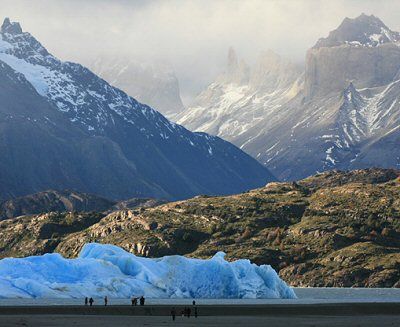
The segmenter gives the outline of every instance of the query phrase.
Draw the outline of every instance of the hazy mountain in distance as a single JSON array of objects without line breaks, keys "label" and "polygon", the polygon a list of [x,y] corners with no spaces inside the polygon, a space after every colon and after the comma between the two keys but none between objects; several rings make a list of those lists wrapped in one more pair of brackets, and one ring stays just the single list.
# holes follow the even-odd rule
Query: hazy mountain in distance
[{"label": "hazy mountain in distance", "polygon": [[92,193],[112,199],[125,199],[135,197],[150,197],[168,199],[184,198],[198,194],[219,194],[239,192],[262,185],[274,177],[255,160],[231,144],[216,137],[201,133],[193,133],[180,126],[169,121],[162,115],[148,106],[140,103],[122,91],[112,86],[80,64],[61,61],[52,55],[29,33],[23,32],[19,24],[5,19],[0,32],[0,199],[7,199],[51,189],[72,189],[87,193]]},{"label": "hazy mountain in distance", "polygon": [[[299,179],[323,170],[365,168],[374,166],[387,167],[400,167],[400,34],[391,30],[377,17],[363,14],[354,19],[346,18],[340,26],[325,38],[321,38],[307,53],[304,73],[294,65],[271,54],[257,68],[251,70],[249,81],[242,84],[235,82],[215,82],[199,96],[194,104],[179,116],[178,122],[193,130],[205,131],[222,137],[232,142],[267,166],[278,178],[286,180]],[[266,86],[254,88],[254,84]]]},{"label": "hazy mountain in distance", "polygon": [[231,48],[228,53],[228,58],[225,73],[221,74],[210,86],[197,97],[189,108],[173,118],[179,123],[194,131],[202,131],[219,136],[234,143],[240,147],[252,142],[253,137],[260,133],[266,127],[260,124],[266,117],[278,115],[280,107],[294,97],[298,92],[303,82],[301,69],[270,50],[261,54],[253,67],[249,67],[243,60],[238,60],[235,51]]},{"label": "hazy mountain in distance", "polygon": [[168,64],[160,62],[150,62],[116,55],[114,56],[108,56],[98,57],[94,62],[90,63],[89,68],[112,85],[122,90],[137,100],[154,108],[168,118],[181,112],[185,109],[181,99],[178,80],[173,70]]}]

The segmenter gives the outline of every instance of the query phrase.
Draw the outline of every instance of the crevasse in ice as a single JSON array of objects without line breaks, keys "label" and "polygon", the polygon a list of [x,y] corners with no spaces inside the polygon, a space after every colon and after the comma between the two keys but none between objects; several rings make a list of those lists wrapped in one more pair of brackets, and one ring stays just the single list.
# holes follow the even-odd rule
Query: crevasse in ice
[{"label": "crevasse in ice", "polygon": [[135,256],[116,246],[91,243],[84,246],[78,258],[74,259],[67,259],[56,253],[22,258],[7,258],[0,260],[0,298],[13,298],[17,297],[32,298],[78,298],[88,296],[98,297],[106,295],[110,297],[121,298],[126,298],[143,295],[148,298],[296,298],[295,294],[268,264],[259,266],[243,259],[232,262],[225,261],[223,252],[218,253],[212,258],[207,260],[191,258],[176,255],[153,259]]}]

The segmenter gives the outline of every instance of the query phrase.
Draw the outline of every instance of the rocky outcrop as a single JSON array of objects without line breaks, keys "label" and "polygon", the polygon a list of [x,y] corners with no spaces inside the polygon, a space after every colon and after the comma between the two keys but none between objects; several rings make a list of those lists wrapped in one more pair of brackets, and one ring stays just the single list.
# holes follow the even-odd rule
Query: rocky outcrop
[{"label": "rocky outcrop", "polygon": [[0,257],[14,257],[40,254],[54,252],[59,243],[68,235],[87,228],[101,220],[103,214],[93,212],[89,213],[60,213],[53,212],[44,214],[29,216],[24,216],[13,219],[9,219],[0,221]]},{"label": "rocky outcrop", "polygon": [[111,209],[113,211],[117,210],[132,209],[140,207],[149,208],[149,207],[153,207],[166,203],[167,201],[159,199],[145,198],[131,198],[131,199],[120,201],[114,205]]}]

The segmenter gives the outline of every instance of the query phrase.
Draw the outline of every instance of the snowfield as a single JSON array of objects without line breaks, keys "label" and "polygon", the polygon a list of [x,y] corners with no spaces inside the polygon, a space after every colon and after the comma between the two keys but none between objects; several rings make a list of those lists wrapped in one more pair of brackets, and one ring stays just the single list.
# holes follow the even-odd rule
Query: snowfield
[{"label": "snowfield", "polygon": [[66,259],[56,253],[24,258],[7,258],[0,260],[0,298],[82,298],[88,296],[98,297],[107,296],[117,298],[126,298],[143,295],[149,298],[296,298],[294,291],[282,280],[278,276],[274,269],[267,265],[258,266],[247,260],[238,260],[230,263],[224,259],[225,254],[220,252],[208,260],[188,258],[181,256],[170,256],[154,259],[138,257],[116,246],[91,243],[84,246],[78,258],[74,259]]}]

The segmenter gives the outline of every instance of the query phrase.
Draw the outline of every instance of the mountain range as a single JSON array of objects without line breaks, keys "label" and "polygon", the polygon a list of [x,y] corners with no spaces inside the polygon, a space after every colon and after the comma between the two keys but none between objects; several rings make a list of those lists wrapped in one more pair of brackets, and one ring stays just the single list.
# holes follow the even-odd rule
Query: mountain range
[{"label": "mountain range", "polygon": [[23,32],[19,24],[5,19],[0,32],[0,200],[51,189],[59,190],[68,189],[97,194],[113,199],[124,199],[134,197],[152,197],[170,199],[184,198],[199,194],[221,194],[238,192],[261,185],[274,178],[269,171],[248,155],[231,144],[217,137],[201,133],[193,133],[181,126],[171,122],[154,109],[137,101],[122,91],[114,87],[81,65],[69,62],[63,62],[52,55],[29,33]]},{"label": "mountain range", "polygon": [[363,14],[353,19],[347,18],[325,38],[321,38],[306,54],[305,67],[294,64],[271,51],[262,54],[255,65],[249,67],[243,60],[239,60],[233,49],[229,51],[226,72],[197,97],[192,106],[173,119],[191,130],[202,131],[219,136],[235,144],[265,165],[281,180],[295,180],[323,171],[334,169],[351,169],[371,167],[400,167],[400,34],[389,29],[378,17]]}]

